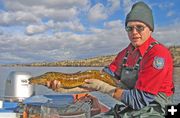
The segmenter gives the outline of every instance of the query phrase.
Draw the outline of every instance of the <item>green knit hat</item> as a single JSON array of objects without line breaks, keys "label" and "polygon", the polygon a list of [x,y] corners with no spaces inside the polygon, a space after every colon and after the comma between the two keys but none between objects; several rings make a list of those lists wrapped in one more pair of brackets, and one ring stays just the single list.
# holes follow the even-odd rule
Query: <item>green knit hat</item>
[{"label": "green knit hat", "polygon": [[142,22],[147,25],[150,29],[152,31],[154,31],[154,23],[153,18],[152,11],[149,7],[148,5],[143,2],[139,2],[135,3],[132,7],[131,11],[127,14],[125,24],[126,27],[128,25],[126,24],[130,21],[138,21]]}]

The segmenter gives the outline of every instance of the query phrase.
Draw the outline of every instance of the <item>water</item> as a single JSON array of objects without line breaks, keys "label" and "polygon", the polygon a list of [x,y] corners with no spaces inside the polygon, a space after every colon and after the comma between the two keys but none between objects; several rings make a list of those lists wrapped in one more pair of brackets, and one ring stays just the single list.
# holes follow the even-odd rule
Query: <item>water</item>
[{"label": "water", "polygon": [[174,78],[175,90],[174,99],[175,103],[180,103],[180,67],[178,67],[174,69]]},{"label": "water", "polygon": [[[70,73],[82,71],[94,69],[102,69],[102,67],[0,67],[0,82],[1,80],[0,87],[0,96],[4,96],[5,80],[6,80],[8,76],[11,71],[21,71],[30,72],[32,76],[35,76],[43,74],[43,73],[51,71],[62,72]],[[176,103],[180,103],[180,72],[180,68],[175,68],[174,73],[175,89],[174,102]],[[41,86],[37,85],[39,86],[35,86],[35,90],[36,94],[40,95],[44,94],[55,93],[52,90],[47,88],[48,87]]]}]

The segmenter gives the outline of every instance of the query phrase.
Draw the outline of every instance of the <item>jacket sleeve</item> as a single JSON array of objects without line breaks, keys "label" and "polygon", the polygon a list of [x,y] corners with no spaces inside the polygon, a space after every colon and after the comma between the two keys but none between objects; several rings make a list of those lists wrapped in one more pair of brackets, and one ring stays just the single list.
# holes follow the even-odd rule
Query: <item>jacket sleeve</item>
[{"label": "jacket sleeve", "polygon": [[146,92],[141,91],[137,89],[133,89],[129,90],[124,90],[122,95],[121,97],[121,101],[127,105],[128,106],[132,108],[132,109],[136,109],[137,110],[149,105],[150,103],[150,102],[154,101],[155,97],[154,95]]},{"label": "jacket sleeve", "polygon": [[113,77],[115,77],[114,71],[113,73],[108,67],[105,67],[101,70],[104,70],[102,71],[112,76]]}]

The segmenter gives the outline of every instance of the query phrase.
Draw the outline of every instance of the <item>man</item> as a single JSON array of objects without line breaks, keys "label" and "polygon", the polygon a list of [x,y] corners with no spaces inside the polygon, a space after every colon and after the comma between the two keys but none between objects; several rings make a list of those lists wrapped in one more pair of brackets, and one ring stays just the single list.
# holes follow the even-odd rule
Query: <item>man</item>
[{"label": "man", "polygon": [[[152,12],[148,5],[143,2],[138,2],[132,6],[131,10],[126,17],[125,28],[129,37],[130,43],[125,49],[120,52],[112,63],[107,67],[102,70],[112,75],[117,81],[117,87],[112,86],[99,80],[93,78],[86,81],[87,85],[82,86],[88,89],[101,91],[110,95],[121,102],[117,105],[113,110],[113,114],[117,117],[146,117],[163,117],[165,114],[165,105],[171,103],[171,98],[174,92],[173,75],[173,61],[170,53],[167,48],[158,42],[152,37],[152,33],[154,30],[154,25]],[[58,85],[55,81],[54,88]],[[83,90],[85,88],[77,88]]]}]

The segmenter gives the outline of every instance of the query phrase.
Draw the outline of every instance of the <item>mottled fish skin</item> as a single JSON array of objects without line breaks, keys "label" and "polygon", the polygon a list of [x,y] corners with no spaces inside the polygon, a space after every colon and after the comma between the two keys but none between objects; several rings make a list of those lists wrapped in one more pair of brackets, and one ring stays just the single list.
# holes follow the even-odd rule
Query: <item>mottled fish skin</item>
[{"label": "mottled fish skin", "polygon": [[49,81],[57,80],[61,82],[61,87],[64,88],[72,88],[80,86],[84,84],[85,84],[84,80],[89,79],[98,79],[107,83],[113,86],[116,86],[116,82],[112,79],[111,80],[111,76],[109,74],[102,72],[101,72],[98,70],[89,70],[87,71],[75,73],[73,73],[67,74],[69,73],[55,72],[48,72],[41,75],[40,76],[32,77],[29,79],[29,83],[32,84],[46,85],[48,80]]}]

